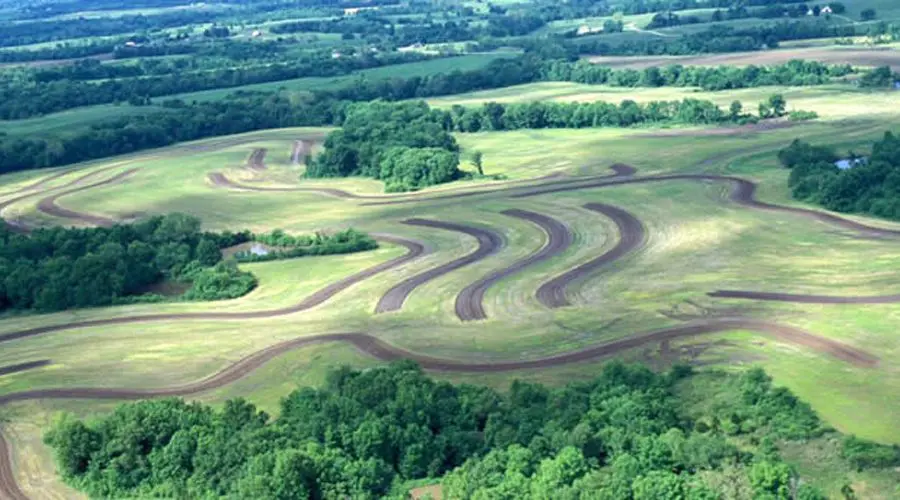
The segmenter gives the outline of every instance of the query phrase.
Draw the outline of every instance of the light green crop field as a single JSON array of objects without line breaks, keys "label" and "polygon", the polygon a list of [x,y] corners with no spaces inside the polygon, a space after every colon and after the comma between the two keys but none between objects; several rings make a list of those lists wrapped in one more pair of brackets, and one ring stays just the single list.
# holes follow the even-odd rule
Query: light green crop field
[{"label": "light green crop field", "polygon": [[[59,206],[116,219],[178,211],[193,213],[210,229],[286,230],[294,234],[351,227],[423,242],[430,252],[401,266],[357,283],[310,310],[255,319],[169,319],[69,329],[3,342],[0,367],[40,359],[51,360],[48,366],[0,376],[0,395],[29,389],[82,387],[152,389],[182,386],[209,377],[247,356],[281,342],[326,333],[363,332],[418,355],[489,364],[547,357],[632,337],[645,332],[722,318],[744,318],[790,326],[878,357],[873,365],[848,362],[823,351],[767,334],[741,329],[643,344],[615,355],[664,369],[677,361],[734,370],[757,364],[807,401],[835,428],[879,441],[899,443],[896,415],[900,414],[900,338],[896,336],[900,305],[811,305],[712,298],[706,294],[722,288],[847,296],[897,294],[900,257],[895,239],[859,239],[847,231],[794,214],[755,210],[728,200],[730,186],[721,182],[677,180],[587,188],[513,199],[510,194],[566,179],[537,179],[548,174],[587,178],[607,174],[612,163],[633,165],[641,176],[668,173],[701,173],[739,176],[759,183],[758,197],[763,201],[799,207],[786,190],[787,172],[778,166],[774,153],[795,137],[861,151],[887,129],[898,130],[895,93],[861,93],[847,87],[760,89],[708,94],[687,89],[619,89],[548,83],[434,100],[440,106],[488,101],[701,98],[727,103],[738,98],[751,106],[777,89],[796,107],[821,112],[823,119],[786,128],[529,130],[458,135],[463,152],[483,151],[486,174],[502,174],[507,180],[462,181],[398,198],[383,194],[381,184],[368,179],[300,180],[303,167],[289,162],[293,141],[323,135],[325,129],[282,129],[202,141],[82,165],[3,210],[3,217],[34,225],[81,224],[39,212],[38,201],[84,175],[105,168],[95,181],[131,168],[141,169],[127,180],[58,198]],[[386,243],[373,252],[243,265],[259,278],[260,287],[241,299],[212,303],[143,304],[0,318],[0,334],[53,325],[164,313],[269,311],[293,305],[329,284],[405,254],[405,248]],[[366,368],[382,363],[348,344],[333,342],[302,347],[283,353],[237,381],[190,397],[215,404],[242,396],[277,416],[279,399],[299,385],[320,385],[328,368],[343,364]],[[4,433],[11,441],[19,486],[41,498],[80,498],[54,475],[51,455],[39,436],[60,410],[86,416],[108,411],[116,402],[42,399],[0,407]],[[455,316],[454,299],[464,287],[539,250],[548,238],[536,225],[501,213],[508,209],[524,209],[553,217],[569,228],[574,243],[562,253],[499,281],[484,294],[486,320],[463,322]],[[540,285],[611,250],[621,238],[612,220],[583,206],[594,201],[623,208],[640,220],[646,232],[645,244],[625,257],[572,283],[567,292],[573,305],[549,310],[534,297]],[[476,239],[456,232],[402,224],[413,217],[475,226],[498,233],[505,243],[494,254],[416,288],[399,311],[375,315],[377,301],[400,281],[475,251]],[[515,377],[555,384],[591,377],[606,358],[591,361],[498,373],[435,373],[445,379],[506,387]],[[234,190],[210,182],[210,173],[220,173],[242,186],[341,190],[371,199],[341,198],[319,192]],[[52,174],[56,171],[0,176],[0,204],[18,189]],[[854,482],[866,482],[874,499],[889,489],[881,479],[839,470]],[[265,171],[247,169],[247,157],[255,148],[267,148]],[[847,217],[874,226],[898,229],[900,224],[858,217]],[[824,473],[821,487],[836,495],[840,484]],[[803,468],[827,467],[808,456],[796,456]],[[391,205],[367,205],[378,199],[413,201]],[[467,198],[443,198],[444,193],[480,192]]]}]

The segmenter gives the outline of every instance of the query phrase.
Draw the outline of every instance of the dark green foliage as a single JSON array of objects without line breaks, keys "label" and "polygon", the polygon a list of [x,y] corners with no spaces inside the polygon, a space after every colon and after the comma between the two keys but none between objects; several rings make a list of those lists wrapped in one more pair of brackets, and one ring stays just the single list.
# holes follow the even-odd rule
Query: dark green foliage
[{"label": "dark green foliage", "polygon": [[344,254],[375,249],[379,244],[369,235],[351,228],[332,234],[317,233],[310,236],[290,236],[279,230],[267,234],[255,235],[251,239],[274,247],[268,253],[259,255],[247,252],[238,253],[234,257],[240,262],[258,262],[289,258],[294,258],[308,256]]},{"label": "dark green foliage", "polygon": [[429,108],[423,101],[404,103],[392,103],[378,102],[353,104],[348,108],[341,130],[330,134],[325,143],[325,150],[306,171],[307,177],[342,177],[358,175],[373,177],[385,181],[389,191],[413,190],[459,178],[461,173],[458,169],[458,146],[445,127],[443,114]]},{"label": "dark green foliage", "polygon": [[866,88],[889,88],[894,86],[895,82],[900,81],[900,77],[893,72],[889,66],[881,66],[870,71],[863,75],[859,80],[859,86]]},{"label": "dark green foliage", "polygon": [[221,263],[221,249],[258,239],[277,240],[282,249],[265,256],[244,260],[268,260],[316,255],[341,254],[377,248],[377,243],[366,234],[350,229],[330,235],[290,236],[280,232],[257,236],[246,231],[238,233],[210,233],[201,231],[200,220],[178,213],[154,217],[132,224],[122,224],[107,228],[77,229],[65,228],[39,229],[28,235],[15,234],[0,225],[0,309],[36,310],[42,312],[125,303],[161,301],[162,296],[144,295],[151,286],[166,280],[193,285],[181,298],[189,300],[215,300],[233,298],[244,295],[256,286],[256,280],[251,274],[241,271],[232,263]]},{"label": "dark green foliage", "polygon": [[[719,374],[724,385],[717,392],[726,394],[740,431],[766,436],[755,454],[737,449],[719,428],[696,430],[698,420],[715,420],[721,408],[709,407],[709,413],[691,416],[676,387],[693,379],[690,370],[680,369],[661,376],[642,367],[612,363],[604,367],[596,380],[555,389],[516,381],[504,396],[489,388],[438,382],[428,377],[412,362],[402,362],[361,372],[344,367],[329,373],[322,389],[303,388],[282,399],[280,419],[273,421],[242,400],[229,401],[221,411],[172,399],[121,405],[113,414],[88,423],[62,418],[46,436],[67,481],[92,495],[103,497],[141,497],[300,499],[377,498],[386,495],[393,485],[408,480],[442,476],[444,498],[681,499],[711,500],[724,497],[720,486],[702,479],[712,473],[729,476],[728,482],[743,481],[757,498],[788,498],[799,478],[783,461],[767,436],[809,439],[821,425],[809,409],[787,392],[772,387],[770,379],[758,369],[741,376]],[[819,499],[818,492],[803,486],[796,498]]]},{"label": "dark green foliage", "polygon": [[794,198],[819,203],[832,211],[864,213],[891,219],[900,219],[900,140],[888,131],[882,139],[873,145],[871,156],[867,159],[859,159],[851,154],[847,156],[851,168],[840,170],[834,164],[838,157],[828,148],[810,145],[801,141],[795,141],[787,148],[779,152],[779,158],[784,165],[793,169],[788,179]]},{"label": "dark green foliage", "polygon": [[860,439],[854,436],[849,436],[844,439],[842,446],[842,456],[855,467],[861,470],[867,468],[883,468],[900,466],[900,446],[895,445],[891,446],[883,445]]}]

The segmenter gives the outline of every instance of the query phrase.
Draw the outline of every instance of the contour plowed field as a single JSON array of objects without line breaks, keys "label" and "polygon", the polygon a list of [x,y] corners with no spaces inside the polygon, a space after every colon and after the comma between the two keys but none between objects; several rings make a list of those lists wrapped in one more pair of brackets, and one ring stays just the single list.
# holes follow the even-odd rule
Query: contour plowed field
[{"label": "contour plowed field", "polygon": [[536,296],[539,301],[548,308],[557,308],[567,306],[571,304],[566,294],[566,290],[570,284],[585,277],[625,256],[629,253],[641,247],[646,240],[645,230],[642,223],[630,213],[618,207],[597,203],[585,204],[585,208],[602,214],[609,218],[616,224],[619,235],[619,239],[615,246],[606,253],[559,276],[541,285],[537,291]]},{"label": "contour plowed field", "polygon": [[541,249],[531,255],[468,286],[457,296],[455,308],[456,315],[463,321],[480,320],[487,318],[483,305],[484,295],[489,288],[500,281],[530,266],[557,256],[565,251],[571,245],[573,237],[571,231],[562,223],[548,216],[524,210],[514,209],[502,212],[503,214],[529,221],[541,227],[547,236],[547,242]]},{"label": "contour plowed field", "polygon": [[411,219],[403,222],[409,225],[433,228],[459,232],[469,235],[477,239],[479,246],[475,251],[463,257],[433,268],[404,280],[386,292],[381,298],[376,306],[375,313],[384,313],[401,309],[409,296],[415,289],[439,277],[483,259],[497,252],[503,247],[504,243],[502,236],[495,232],[454,223],[416,219]]}]

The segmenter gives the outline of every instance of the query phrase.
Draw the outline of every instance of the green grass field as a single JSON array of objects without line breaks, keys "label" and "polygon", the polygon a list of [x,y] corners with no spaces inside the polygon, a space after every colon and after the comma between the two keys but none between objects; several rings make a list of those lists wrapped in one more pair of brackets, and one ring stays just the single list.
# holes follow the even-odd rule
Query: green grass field
[{"label": "green grass field", "polygon": [[[142,168],[125,182],[60,198],[61,206],[114,218],[179,211],[194,213],[211,229],[283,229],[295,233],[351,227],[425,241],[433,253],[360,283],[312,310],[281,317],[250,320],[174,320],[75,329],[7,342],[0,353],[0,367],[35,359],[51,359],[50,366],[0,377],[0,394],[47,387],[170,387],[199,380],[254,352],[284,340],[324,333],[363,331],[408,350],[432,356],[489,363],[544,357],[709,317],[749,317],[794,326],[879,356],[875,367],[855,366],[810,349],[745,330],[674,340],[667,355],[654,343],[623,352],[621,357],[663,368],[677,361],[734,370],[758,364],[811,405],[838,430],[885,442],[899,443],[895,416],[900,414],[900,341],[895,334],[900,305],[801,305],[714,299],[706,294],[720,288],[845,295],[899,293],[895,272],[900,264],[894,241],[851,238],[830,226],[793,215],[747,209],[728,202],[725,184],[678,181],[580,190],[517,199],[494,193],[458,200],[434,199],[434,193],[449,189],[481,189],[493,181],[462,181],[422,193],[419,203],[378,206],[306,192],[236,192],[211,185],[206,174],[219,171],[247,185],[325,187],[372,195],[382,195],[379,182],[361,179],[305,181],[288,159],[293,141],[322,130],[284,129],[210,140],[93,163],[50,184],[45,191],[7,207],[2,216],[40,224],[70,223],[36,211],[38,200],[72,178],[101,167]],[[895,125],[896,93],[862,93],[841,85],[802,89],[753,89],[724,93],[700,93],[687,89],[617,89],[550,83],[437,99],[434,105],[475,104],[489,100],[644,100],[690,96],[753,103],[778,90],[796,107],[820,112],[824,119],[787,128],[723,134],[701,128],[645,129],[533,130],[458,135],[463,152],[483,151],[485,172],[523,181],[555,172],[572,176],[605,174],[616,161],[635,166],[641,175],[682,172],[738,175],[759,182],[761,200],[795,206],[786,189],[787,172],[779,167],[773,153],[796,137],[858,149]],[[144,304],[1,318],[0,334],[47,325],[160,312],[268,310],[292,304],[334,281],[403,254],[402,248],[386,245],[372,252],[245,265],[259,277],[260,286],[244,298],[218,303]],[[190,398],[217,404],[240,395],[276,413],[278,400],[299,385],[320,384],[327,369],[336,365],[373,366],[378,362],[344,344],[321,344],[285,353],[238,382]],[[4,432],[13,443],[19,485],[42,498],[79,498],[53,475],[51,458],[39,434],[60,410],[84,416],[107,411],[113,404],[71,400],[19,403],[3,408]],[[646,227],[648,239],[644,248],[570,288],[573,306],[550,311],[533,297],[538,285],[609,250],[619,240],[612,222],[582,207],[591,201],[612,204],[631,211]],[[575,242],[565,253],[497,283],[485,296],[486,321],[461,323],[454,314],[454,297],[466,285],[539,249],[546,238],[536,226],[500,213],[515,207],[553,216],[571,229]],[[372,314],[379,297],[399,281],[475,250],[475,239],[452,232],[400,224],[410,216],[481,226],[501,233],[506,243],[497,253],[418,288],[398,313]],[[544,369],[495,374],[437,374],[450,380],[506,387],[515,377],[557,384],[590,377],[602,360]],[[884,479],[836,472],[869,485],[870,498],[888,498]],[[244,166],[250,151],[267,147],[266,171],[251,173]],[[15,187],[41,178],[40,172],[0,179],[0,185]],[[793,449],[795,460],[807,469],[829,467]],[[833,493],[841,485],[825,474],[823,488]],[[871,224],[897,228],[900,224],[857,218]]]}]

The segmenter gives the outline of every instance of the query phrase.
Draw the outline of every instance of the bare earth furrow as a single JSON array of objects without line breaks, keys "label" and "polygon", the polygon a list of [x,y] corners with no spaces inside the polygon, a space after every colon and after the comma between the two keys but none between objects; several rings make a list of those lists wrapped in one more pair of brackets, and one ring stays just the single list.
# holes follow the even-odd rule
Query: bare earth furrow
[{"label": "bare earth furrow", "polygon": [[479,228],[453,223],[420,219],[410,219],[403,222],[409,225],[433,228],[464,233],[473,237],[478,241],[478,248],[473,252],[463,257],[433,268],[404,280],[386,292],[379,301],[375,310],[376,314],[400,310],[409,296],[417,288],[439,277],[483,259],[499,251],[504,245],[503,237],[495,232]]},{"label": "bare earth furrow", "polygon": [[524,210],[512,209],[501,213],[531,222],[539,226],[547,234],[547,242],[541,249],[531,255],[468,286],[457,296],[455,310],[459,319],[463,321],[482,320],[487,318],[483,305],[484,295],[489,288],[504,279],[523,270],[528,267],[559,255],[565,251],[571,245],[573,237],[571,232],[564,224],[548,216]]},{"label": "bare earth furrow", "polygon": [[746,300],[817,304],[854,304],[858,305],[873,304],[890,304],[900,302],[900,294],[876,296],[838,296],[782,293],[776,292],[762,292],[731,290],[720,290],[706,294],[714,298],[742,299]]},{"label": "bare earth furrow", "polygon": [[48,215],[80,222],[85,224],[104,227],[108,227],[117,223],[117,220],[101,216],[76,211],[62,207],[57,204],[58,199],[65,196],[99,187],[115,184],[123,181],[138,172],[141,168],[132,168],[107,179],[90,184],[59,192],[53,195],[44,198],[39,201],[37,206],[38,210]]},{"label": "bare earth furrow", "polygon": [[538,288],[536,295],[538,301],[548,308],[557,308],[571,305],[565,291],[570,284],[585,277],[625,256],[643,245],[646,240],[646,234],[643,224],[632,214],[618,207],[597,203],[585,204],[585,208],[602,214],[609,218],[616,224],[619,235],[619,239],[616,245],[606,253],[559,276],[545,283]]}]

